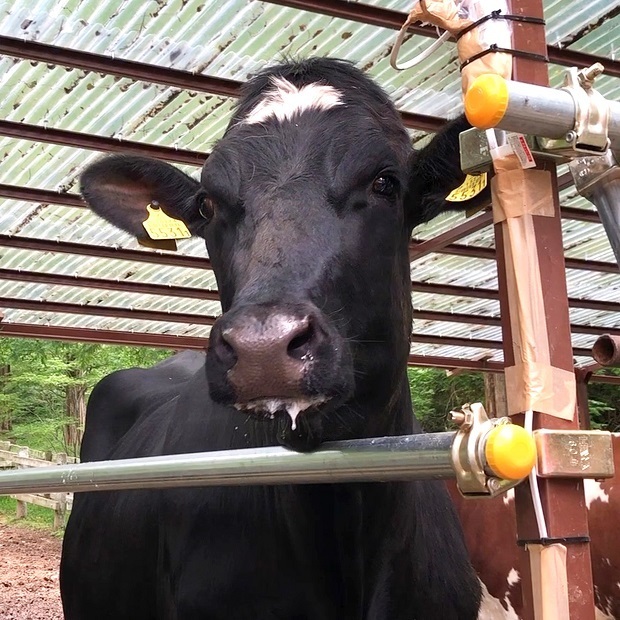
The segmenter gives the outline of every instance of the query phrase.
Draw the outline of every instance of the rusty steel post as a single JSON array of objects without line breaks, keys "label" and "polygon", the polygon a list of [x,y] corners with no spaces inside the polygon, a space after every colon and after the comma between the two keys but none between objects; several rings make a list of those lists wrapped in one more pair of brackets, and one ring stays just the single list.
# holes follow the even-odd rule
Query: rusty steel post
[{"label": "rusty steel post", "polygon": [[[587,518],[582,479],[538,479],[549,538],[566,538],[568,589],[571,620],[594,620],[594,604],[589,544]],[[540,269],[540,291],[531,293],[542,295],[551,366],[567,371],[573,371],[573,363],[565,270],[556,169],[554,164],[546,163],[543,167],[552,173],[554,217],[534,216],[532,252],[537,252]],[[502,224],[496,224],[495,229],[505,362],[507,367],[515,365],[515,354],[509,312],[506,267]],[[516,504],[519,540],[535,540],[539,537],[529,485],[525,483],[516,488]],[[545,29],[540,24],[513,23],[513,48],[545,55],[546,51]],[[513,63],[513,80],[548,86],[548,69],[544,62],[515,56]],[[521,579],[524,595],[524,612],[526,618],[534,619],[532,587],[528,554],[523,552]],[[578,429],[577,411],[572,422],[548,415],[535,412],[533,428]],[[512,0],[512,13],[543,18],[543,5],[541,0]],[[515,416],[519,422],[523,423],[523,416]]]}]

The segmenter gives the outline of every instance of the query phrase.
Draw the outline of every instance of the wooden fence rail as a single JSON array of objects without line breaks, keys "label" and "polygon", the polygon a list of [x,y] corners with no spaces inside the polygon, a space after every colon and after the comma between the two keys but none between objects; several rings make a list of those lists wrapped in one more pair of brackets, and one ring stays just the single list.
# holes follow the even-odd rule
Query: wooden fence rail
[{"label": "wooden fence rail", "polygon": [[[0,441],[0,469],[42,467],[78,463],[80,459],[70,456],[65,453],[57,453],[40,451],[17,445],[7,441]],[[27,513],[27,503],[48,508],[54,511],[54,519],[53,528],[58,529],[64,525],[67,511],[72,509],[73,493],[53,493],[51,494],[21,494],[8,496],[17,500],[17,507],[16,514],[17,518],[24,518]]]}]

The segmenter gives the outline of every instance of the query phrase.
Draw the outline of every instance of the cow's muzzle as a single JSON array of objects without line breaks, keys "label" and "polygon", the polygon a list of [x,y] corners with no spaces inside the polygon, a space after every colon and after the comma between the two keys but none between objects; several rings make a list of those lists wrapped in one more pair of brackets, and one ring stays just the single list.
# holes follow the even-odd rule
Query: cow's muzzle
[{"label": "cow's muzzle", "polygon": [[218,319],[211,332],[207,366],[211,394],[214,399],[263,416],[273,417],[279,411],[288,413],[294,431],[298,414],[326,403],[350,390],[352,382],[346,371],[347,348],[342,338],[327,322],[322,314],[312,305],[278,307],[260,304],[231,310]]}]

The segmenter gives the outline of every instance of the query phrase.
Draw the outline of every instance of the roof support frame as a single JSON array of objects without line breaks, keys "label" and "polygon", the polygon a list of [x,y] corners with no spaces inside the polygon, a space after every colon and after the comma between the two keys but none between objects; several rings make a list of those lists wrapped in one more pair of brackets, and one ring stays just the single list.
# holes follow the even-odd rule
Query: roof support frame
[{"label": "roof support frame", "polygon": [[102,152],[114,152],[135,154],[154,158],[176,163],[197,166],[202,166],[208,157],[209,153],[169,147],[154,144],[92,134],[45,127],[31,124],[9,121],[0,119],[0,136],[97,151]]},{"label": "roof support frame", "polygon": [[[135,294],[144,294],[219,301],[219,294],[217,290],[202,289],[195,287],[175,286],[132,281],[85,277],[74,277],[69,275],[0,268],[0,279],[28,283],[38,283],[50,285],[80,287],[112,291],[119,291]],[[501,327],[501,319],[496,316],[432,311],[423,309],[414,311],[414,319],[482,325]],[[598,336],[602,333],[620,334],[620,328],[577,324],[571,324],[571,332]],[[494,298],[498,298],[498,292],[490,289],[471,289],[449,285],[422,284],[421,288],[426,292],[441,294],[442,286],[452,287],[460,292],[472,293],[474,297],[477,290],[483,290],[485,294],[492,293]],[[600,304],[605,311],[620,312],[620,303],[610,302],[599,302],[592,300],[596,304]],[[577,303],[582,300],[572,300]],[[417,283],[412,283],[414,288]]]},{"label": "roof support frame", "polygon": [[[408,14],[375,6],[360,2],[353,3],[348,0],[264,0],[270,3],[322,14],[394,30],[400,30]],[[546,50],[549,62],[564,66],[588,67],[598,61],[605,66],[605,74],[616,77],[620,77],[620,61],[574,50],[547,45]],[[434,27],[412,24],[408,30],[413,34],[433,38],[439,37]]]},{"label": "roof support frame", "polygon": [[[205,350],[208,346],[208,338],[203,338],[141,332],[123,332],[105,329],[79,328],[0,322],[0,336],[48,339],[75,342],[88,342],[113,345],[144,346],[180,350]],[[470,360],[437,356],[429,356],[409,354],[408,365],[414,367],[425,367],[450,370],[457,369],[474,372],[503,372],[504,364],[498,361],[488,360]],[[607,375],[594,374],[589,381],[620,385],[620,377]]]},{"label": "roof support frame", "polygon": [[[126,60],[98,54],[4,36],[0,36],[0,54],[23,59],[53,64],[125,78],[168,86],[190,91],[203,92],[224,97],[238,97],[242,82],[150,64]],[[435,132],[446,123],[446,119],[422,114],[400,111],[403,123],[408,128],[431,132]]]}]

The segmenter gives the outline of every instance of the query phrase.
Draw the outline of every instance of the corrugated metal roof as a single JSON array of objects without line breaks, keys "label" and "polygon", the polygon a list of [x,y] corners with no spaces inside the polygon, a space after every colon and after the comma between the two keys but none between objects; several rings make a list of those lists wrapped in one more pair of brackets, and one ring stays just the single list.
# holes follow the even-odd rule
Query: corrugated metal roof
[{"label": "corrugated metal roof", "polygon": [[[398,74],[389,67],[388,57],[396,33],[392,30],[259,1],[149,0],[124,0],[117,2],[83,0],[0,0],[0,35],[240,81],[244,81],[256,69],[285,56],[327,55],[350,59],[374,77],[388,91],[402,111],[450,117],[462,109],[455,46],[449,42],[420,68]],[[231,98],[0,55],[1,86],[0,119],[196,151],[208,151],[224,130],[236,100]],[[166,265],[166,254],[161,252],[161,264],[43,251],[23,250],[0,246],[0,269],[22,271],[216,290],[215,278],[209,269]],[[146,251],[136,241],[83,209],[1,198],[0,234]],[[0,138],[0,183],[58,191],[76,192],[78,175],[99,153],[72,147],[5,137]],[[215,315],[221,312],[217,301],[52,284],[26,283],[0,279],[0,297],[104,307]],[[620,1],[598,0],[582,4],[560,0],[546,0],[545,5],[549,43],[615,59]],[[12,322],[198,336],[208,336],[209,325],[6,308],[5,321]],[[434,253],[412,263],[413,281],[497,289],[497,278],[494,260]],[[567,256],[575,259],[614,262],[613,254],[600,224],[567,219],[562,224]],[[620,292],[620,274],[567,269],[568,296],[579,299],[617,302]],[[421,310],[500,316],[497,300],[415,292],[413,306]],[[415,334],[502,341],[499,327],[415,319]],[[413,343],[412,353],[478,359],[481,348]],[[619,313],[570,308],[573,323],[620,328]],[[415,240],[431,239],[463,221],[464,215],[447,215],[415,231]],[[487,227],[460,240],[458,244],[494,249],[493,227]],[[609,98],[620,99],[620,79],[604,75],[596,85]],[[179,256],[207,257],[205,247],[198,239],[179,243]],[[593,207],[570,188],[561,193],[562,206],[589,210]],[[404,55],[412,55],[429,45],[429,38],[412,34],[405,46]],[[375,0],[372,5],[403,12],[410,10],[412,0]],[[591,346],[594,336],[574,333],[573,345],[581,348]],[[551,66],[552,85],[561,85],[564,68]],[[489,349],[492,359],[501,360],[501,350]],[[196,167],[179,166],[189,174],[197,174]],[[414,140],[424,139],[423,132],[412,130]]]}]

